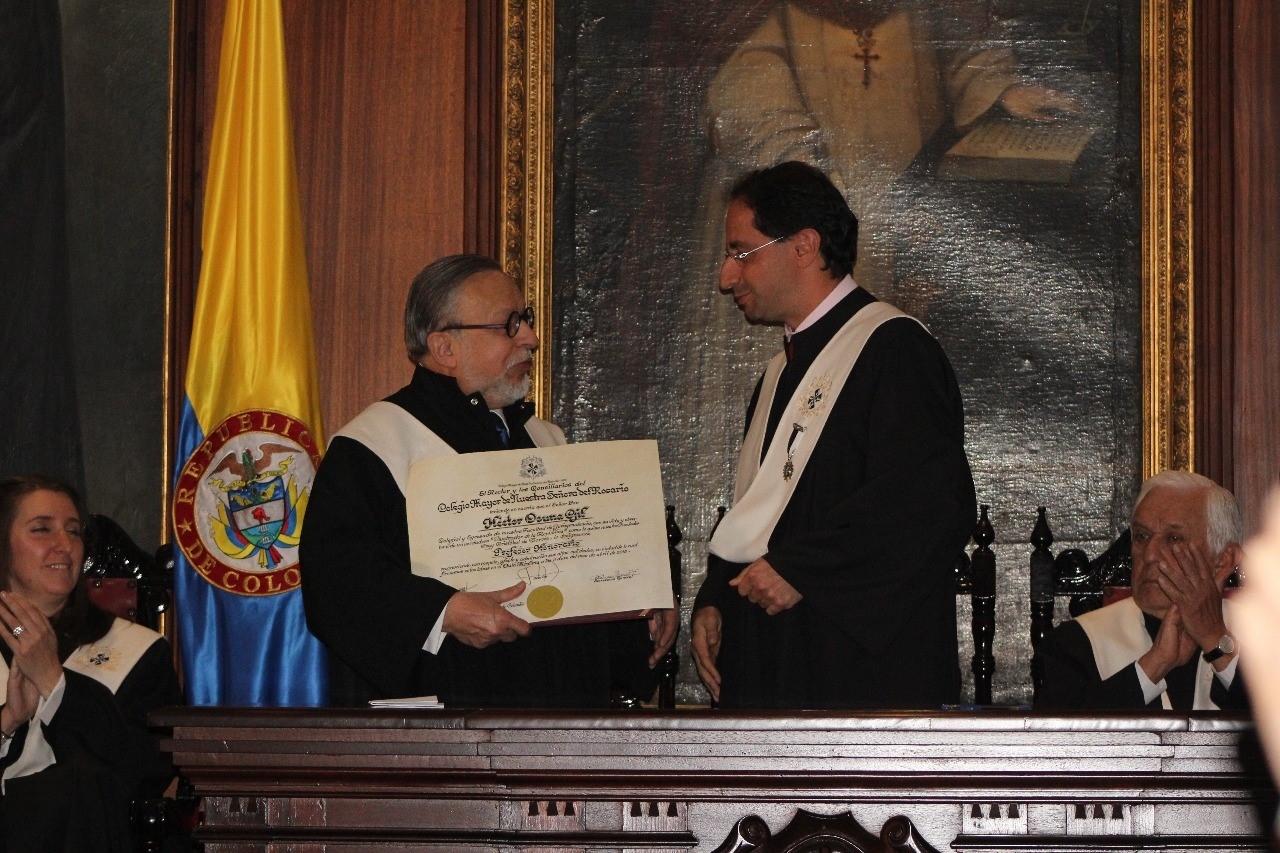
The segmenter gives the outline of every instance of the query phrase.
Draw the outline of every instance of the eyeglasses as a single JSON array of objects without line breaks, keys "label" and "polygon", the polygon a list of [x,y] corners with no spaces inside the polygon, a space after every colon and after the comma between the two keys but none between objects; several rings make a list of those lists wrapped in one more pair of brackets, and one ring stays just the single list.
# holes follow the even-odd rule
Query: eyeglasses
[{"label": "eyeglasses", "polygon": [[527,324],[532,330],[535,319],[533,307],[528,307],[522,312],[513,311],[504,323],[478,324],[458,324],[445,326],[437,331],[445,331],[475,329],[504,330],[509,338],[513,338],[517,336],[523,324]]},{"label": "eyeglasses", "polygon": [[743,264],[750,255],[762,249],[781,241],[787,239],[789,234],[772,240],[754,248],[744,252],[735,252],[731,249],[727,249],[724,254],[725,259],[732,259]]}]

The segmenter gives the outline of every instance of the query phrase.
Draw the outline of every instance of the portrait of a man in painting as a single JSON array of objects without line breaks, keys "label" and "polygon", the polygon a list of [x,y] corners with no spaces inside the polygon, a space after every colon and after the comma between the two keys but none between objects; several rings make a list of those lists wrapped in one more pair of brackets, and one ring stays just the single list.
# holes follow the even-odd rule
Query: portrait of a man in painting
[{"label": "portrait of a man in painting", "polygon": [[[1140,472],[1139,11],[1130,0],[732,0],[713,3],[564,0],[556,4],[553,409],[577,440],[657,436],[666,489],[685,534],[686,589],[696,589],[716,508],[731,502],[733,469],[751,388],[781,340],[780,328],[747,325],[731,300],[718,293],[726,189],[742,173],[793,158],[815,164],[831,175],[859,219],[859,252],[853,278],[872,293],[923,320],[955,365],[966,404],[966,444],[980,501],[989,505],[1001,541],[1025,543],[1039,505],[1049,506],[1059,540],[1100,553],[1124,521]],[[1000,622],[1021,627],[1026,606],[1026,559],[1017,545],[1001,577]],[[996,701],[1024,702],[1029,691],[1022,638],[1004,634],[1014,661],[996,681]]]}]

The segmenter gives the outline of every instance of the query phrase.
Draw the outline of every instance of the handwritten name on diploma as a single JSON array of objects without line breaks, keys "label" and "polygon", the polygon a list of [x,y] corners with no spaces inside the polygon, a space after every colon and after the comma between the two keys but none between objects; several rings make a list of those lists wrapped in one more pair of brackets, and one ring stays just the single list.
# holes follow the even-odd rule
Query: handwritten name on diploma
[{"label": "handwritten name on diploma", "polygon": [[[406,493],[409,499],[411,560],[414,573],[435,577],[455,587],[476,590],[502,589],[521,579],[529,586],[524,600],[510,603],[512,611],[541,620],[585,617],[672,606],[661,483],[656,441],[619,441],[501,451],[426,459],[412,466]],[[464,483],[475,487],[458,492]]]}]

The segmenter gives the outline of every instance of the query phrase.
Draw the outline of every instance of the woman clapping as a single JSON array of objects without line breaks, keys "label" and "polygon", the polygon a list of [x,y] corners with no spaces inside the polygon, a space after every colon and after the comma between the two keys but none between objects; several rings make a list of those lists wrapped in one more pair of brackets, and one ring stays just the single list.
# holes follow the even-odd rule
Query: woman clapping
[{"label": "woman clapping", "polygon": [[0,480],[0,682],[5,690],[0,715],[0,834],[8,850],[131,850],[128,828],[129,802],[136,797],[158,797],[173,776],[173,767],[145,726],[148,711],[181,702],[169,644],[156,632],[105,613],[91,603],[80,581],[84,559],[87,516],[74,490],[62,482],[38,475]]}]

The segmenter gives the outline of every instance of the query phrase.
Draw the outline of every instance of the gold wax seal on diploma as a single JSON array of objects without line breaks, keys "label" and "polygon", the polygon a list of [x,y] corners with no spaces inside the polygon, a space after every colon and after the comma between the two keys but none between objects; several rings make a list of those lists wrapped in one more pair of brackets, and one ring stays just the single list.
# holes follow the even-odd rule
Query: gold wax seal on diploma
[{"label": "gold wax seal on diploma", "polygon": [[562,608],[564,604],[564,595],[557,587],[550,585],[542,585],[530,591],[526,599],[526,605],[530,614],[539,619],[548,619],[554,617]]}]

